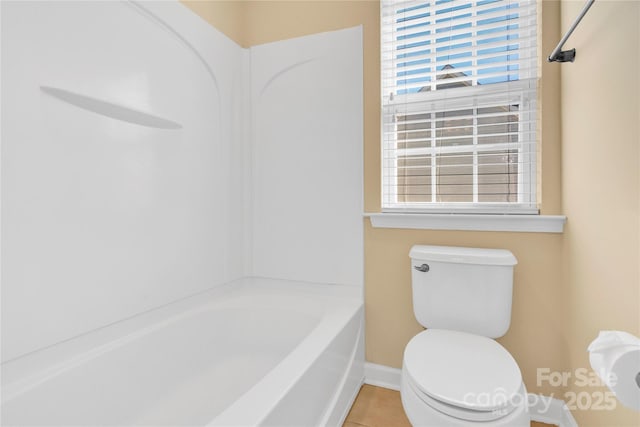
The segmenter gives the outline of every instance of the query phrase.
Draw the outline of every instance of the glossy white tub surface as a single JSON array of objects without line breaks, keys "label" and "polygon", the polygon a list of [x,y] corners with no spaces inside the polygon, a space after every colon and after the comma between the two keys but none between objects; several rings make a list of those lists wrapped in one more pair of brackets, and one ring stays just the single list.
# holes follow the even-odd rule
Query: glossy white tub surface
[{"label": "glossy white tub surface", "polygon": [[361,290],[353,287],[253,278],[245,278],[111,325],[76,338],[2,364],[2,425],[190,425],[333,425],[341,422],[362,381],[363,373],[362,327],[363,313]]}]

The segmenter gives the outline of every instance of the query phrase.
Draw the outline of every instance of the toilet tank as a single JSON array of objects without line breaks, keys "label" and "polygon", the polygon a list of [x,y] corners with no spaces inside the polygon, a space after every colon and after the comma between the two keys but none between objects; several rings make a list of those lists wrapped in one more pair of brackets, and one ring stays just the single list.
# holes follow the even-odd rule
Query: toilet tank
[{"label": "toilet tank", "polygon": [[426,328],[457,330],[495,338],[503,336],[509,328],[511,316],[513,277],[513,269],[517,262],[515,257],[509,250],[417,245],[410,250],[412,276],[413,304],[416,320]]}]

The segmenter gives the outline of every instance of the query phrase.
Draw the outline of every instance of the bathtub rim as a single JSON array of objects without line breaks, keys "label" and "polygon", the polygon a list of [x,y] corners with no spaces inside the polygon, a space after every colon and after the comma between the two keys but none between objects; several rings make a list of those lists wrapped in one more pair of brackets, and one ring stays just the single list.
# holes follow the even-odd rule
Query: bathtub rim
[{"label": "bathtub rim", "polygon": [[[333,343],[336,338],[353,322],[359,323],[357,339],[349,351],[350,359],[344,373],[339,382],[338,396],[329,396],[326,410],[322,417],[322,421],[327,422],[332,419],[346,417],[348,410],[364,380],[364,303],[361,299],[355,306],[351,306],[345,311],[331,313],[335,317],[340,317],[337,332],[335,321],[325,319],[290,353],[282,360],[263,378],[242,396],[211,421],[207,426],[237,426],[262,425],[275,409],[278,404],[285,398],[317,361]],[[343,389],[347,384],[349,374],[357,377],[358,385],[354,395],[353,389],[346,394],[352,394],[352,398],[345,398],[341,396]],[[247,411],[247,400],[251,403],[251,411]],[[342,407],[343,415],[335,414],[334,411],[340,412]],[[345,411],[344,406],[348,399],[349,405]],[[277,394],[269,392],[276,390]]]}]

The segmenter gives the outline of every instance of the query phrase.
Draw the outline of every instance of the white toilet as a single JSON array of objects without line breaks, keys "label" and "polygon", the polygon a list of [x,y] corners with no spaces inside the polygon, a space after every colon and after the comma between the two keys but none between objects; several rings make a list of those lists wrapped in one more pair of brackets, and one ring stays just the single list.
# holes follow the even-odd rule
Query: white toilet
[{"label": "white toilet", "polygon": [[416,318],[427,329],[412,338],[405,349],[401,385],[401,396],[404,409],[413,426],[491,426],[528,427],[530,423],[526,391],[518,365],[508,351],[493,339],[504,335],[510,326],[513,276],[513,268],[517,261],[513,254],[506,250],[432,246],[414,246],[410,253],[412,268],[413,305]]}]

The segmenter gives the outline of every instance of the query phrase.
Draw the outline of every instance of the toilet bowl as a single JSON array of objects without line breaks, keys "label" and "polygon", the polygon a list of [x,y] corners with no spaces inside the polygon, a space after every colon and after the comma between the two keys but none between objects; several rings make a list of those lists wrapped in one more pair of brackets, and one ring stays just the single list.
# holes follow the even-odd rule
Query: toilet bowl
[{"label": "toilet bowl", "polygon": [[419,323],[428,329],[413,337],[405,348],[401,380],[401,399],[406,414],[413,426],[437,427],[452,426],[491,426],[528,427],[530,423],[526,390],[519,367],[509,352],[493,339],[504,335],[510,326],[513,277],[513,267],[517,262],[512,253],[506,250],[431,246],[418,245],[411,248],[413,301],[414,313]]},{"label": "toilet bowl", "polygon": [[401,393],[402,403],[408,418],[414,426],[496,426],[529,427],[529,419],[526,390],[518,366],[513,358],[500,344],[489,338],[457,331],[430,329],[415,336],[405,348],[401,382]]}]

